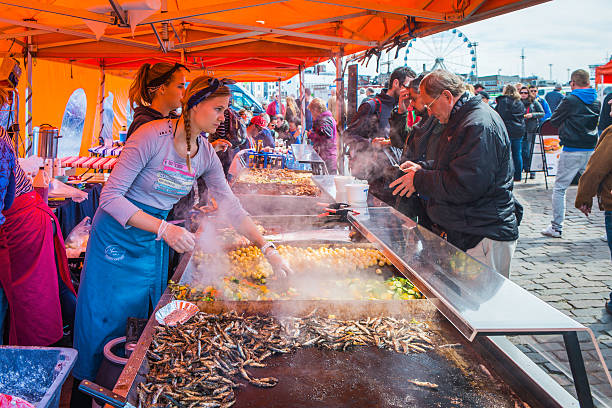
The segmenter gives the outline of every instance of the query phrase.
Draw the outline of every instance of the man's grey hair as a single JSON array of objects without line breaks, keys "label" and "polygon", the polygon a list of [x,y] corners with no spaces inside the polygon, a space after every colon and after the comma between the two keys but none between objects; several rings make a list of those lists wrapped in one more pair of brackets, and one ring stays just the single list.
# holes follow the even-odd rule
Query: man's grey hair
[{"label": "man's grey hair", "polygon": [[557,90],[562,90],[562,85],[558,83],[556,83],[554,89]]},{"label": "man's grey hair", "polygon": [[447,90],[455,97],[462,95],[466,90],[464,81],[457,75],[444,70],[438,69],[430,73],[423,78],[420,85],[427,95],[433,98],[437,97],[445,90]]}]

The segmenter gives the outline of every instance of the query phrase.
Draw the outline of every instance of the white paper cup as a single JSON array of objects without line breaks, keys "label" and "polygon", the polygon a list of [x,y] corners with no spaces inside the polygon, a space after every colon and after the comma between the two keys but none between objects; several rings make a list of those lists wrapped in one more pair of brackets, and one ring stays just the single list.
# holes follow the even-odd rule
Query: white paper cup
[{"label": "white paper cup", "polygon": [[362,207],[367,205],[367,199],[369,188],[369,184],[346,184],[346,190],[348,202],[351,206],[360,206]]},{"label": "white paper cup", "polygon": [[351,176],[335,176],[334,181],[336,189],[336,202],[346,202],[347,200],[346,185],[354,182],[354,178]]}]

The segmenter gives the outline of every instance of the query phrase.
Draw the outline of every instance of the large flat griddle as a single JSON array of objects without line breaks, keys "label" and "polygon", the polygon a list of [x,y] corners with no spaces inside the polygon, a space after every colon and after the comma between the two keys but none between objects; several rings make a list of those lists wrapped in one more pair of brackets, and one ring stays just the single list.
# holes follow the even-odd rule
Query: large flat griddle
[{"label": "large flat griddle", "polygon": [[[236,407],[464,407],[513,407],[527,400],[532,407],[542,406],[536,401],[529,401],[529,395],[521,396],[520,390],[512,390],[496,372],[495,365],[485,359],[425,300],[408,301],[269,301],[247,302],[201,302],[197,305],[206,313],[219,313],[233,309],[247,315],[304,316],[316,309],[316,313],[323,317],[332,314],[337,318],[361,318],[369,316],[388,316],[426,321],[433,331],[436,345],[453,345],[425,353],[405,355],[372,347],[357,347],[347,352],[305,348],[292,353],[271,357],[266,360],[268,367],[249,370],[257,377],[275,376],[280,380],[274,388],[262,389],[246,383],[236,390]],[[130,400],[135,403],[135,391],[137,383],[143,380],[148,370],[146,359],[142,358],[138,375],[130,385]],[[142,355],[151,342],[152,326],[139,341],[135,355]],[[417,386],[406,380],[430,381],[439,385],[437,391]]]}]

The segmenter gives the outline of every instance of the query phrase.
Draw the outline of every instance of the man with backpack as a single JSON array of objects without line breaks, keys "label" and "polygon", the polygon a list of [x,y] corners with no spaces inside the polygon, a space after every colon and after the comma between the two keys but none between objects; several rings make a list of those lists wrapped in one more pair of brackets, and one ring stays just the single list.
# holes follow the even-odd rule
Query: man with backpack
[{"label": "man with backpack", "polygon": [[[391,205],[396,201],[388,187],[389,181],[394,179],[395,169],[389,160],[381,149],[372,145],[374,139],[388,139],[390,132],[390,119],[393,109],[398,105],[401,91],[409,87],[410,81],[416,77],[416,73],[409,67],[399,67],[392,72],[389,80],[388,87],[372,98],[363,102],[359,107],[351,123],[346,130],[344,134],[345,141],[349,148],[350,166],[352,175],[358,178],[368,180],[370,187],[370,192],[380,200]],[[398,147],[403,147],[403,140]]]}]

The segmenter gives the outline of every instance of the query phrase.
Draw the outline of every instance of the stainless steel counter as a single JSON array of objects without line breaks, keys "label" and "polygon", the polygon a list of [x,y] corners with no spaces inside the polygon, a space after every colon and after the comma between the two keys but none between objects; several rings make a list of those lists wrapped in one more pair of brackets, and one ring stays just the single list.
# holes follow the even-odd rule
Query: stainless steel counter
[{"label": "stainless steel counter", "polygon": [[[527,364],[525,355],[513,346],[495,337],[503,334],[530,333],[550,334],[563,332],[574,334],[588,329],[576,322],[430,232],[424,229],[389,207],[367,208],[357,216],[350,216],[350,223],[380,249],[406,277],[413,281],[443,316],[470,342],[488,358],[500,359],[490,363],[502,372],[506,372],[508,381],[514,380],[529,393],[537,395],[544,406],[556,407],[567,406],[577,407],[579,403],[560,387],[555,387],[546,374],[536,366]],[[151,318],[113,392],[126,396],[142,378],[142,374],[146,371],[146,351],[150,344],[156,322]],[[189,264],[189,256],[185,256],[172,280],[179,281]],[[171,300],[171,296],[167,290],[156,307],[161,307]],[[573,349],[574,359],[582,360],[579,347]],[[582,407],[590,407],[582,388]],[[328,185],[333,184],[333,177],[320,179]]]}]

